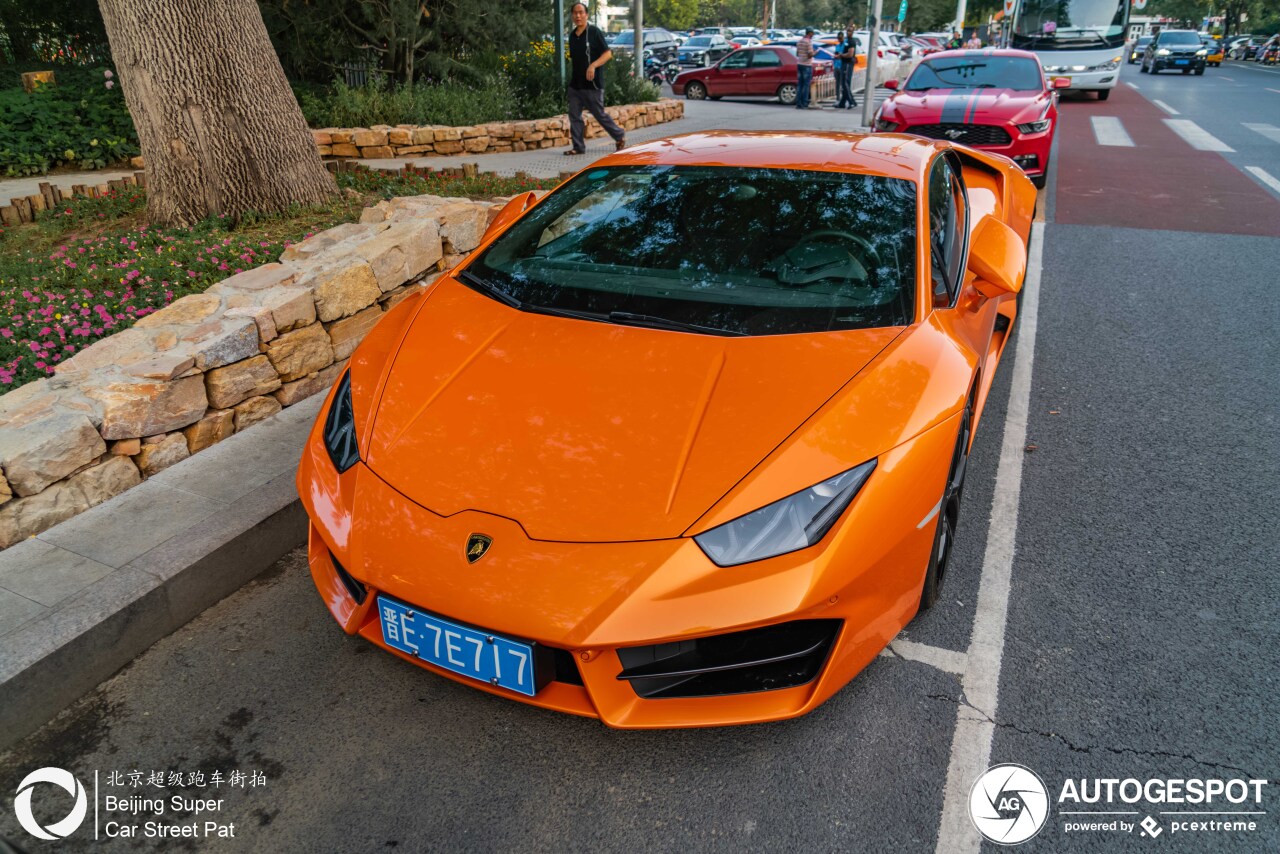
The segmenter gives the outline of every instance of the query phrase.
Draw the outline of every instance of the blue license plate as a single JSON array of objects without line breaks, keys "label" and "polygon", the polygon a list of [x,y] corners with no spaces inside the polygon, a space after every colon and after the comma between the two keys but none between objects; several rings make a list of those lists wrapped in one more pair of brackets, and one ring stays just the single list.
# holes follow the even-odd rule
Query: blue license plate
[{"label": "blue license plate", "polygon": [[452,672],[533,697],[547,680],[538,678],[547,669],[540,666],[542,657],[533,644],[512,640],[445,620],[381,595],[378,600],[381,629],[384,642],[390,647]]},{"label": "blue license plate", "polygon": [[1183,59],[1184,60],[1176,60],[1174,65],[1189,65],[1191,61]]}]

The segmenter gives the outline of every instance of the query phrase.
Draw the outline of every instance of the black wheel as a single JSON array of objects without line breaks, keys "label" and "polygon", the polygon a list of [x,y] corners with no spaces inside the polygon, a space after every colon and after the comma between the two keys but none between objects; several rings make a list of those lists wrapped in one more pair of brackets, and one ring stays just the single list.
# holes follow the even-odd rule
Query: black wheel
[{"label": "black wheel", "polygon": [[1201,76],[1205,73],[1205,69],[1203,67],[1195,69],[1195,76]]},{"label": "black wheel", "polygon": [[967,405],[962,414],[956,444],[938,512],[937,526],[922,591],[920,610],[926,610],[935,605],[939,598],[951,557],[963,490],[971,430],[971,414]]},{"label": "black wheel", "polygon": [[688,100],[702,100],[707,98],[707,90],[705,85],[698,81],[692,81],[686,85],[686,90],[685,95]]},{"label": "black wheel", "polygon": [[1034,186],[1038,189],[1043,189],[1046,184],[1046,176],[1042,174],[1038,176],[1032,176],[1031,180]]},{"label": "black wheel", "polygon": [[797,99],[798,89],[796,83],[784,83],[777,89],[777,96],[780,102],[785,105],[794,105]]},{"label": "black wheel", "polygon": [[1098,101],[1104,101],[1108,100],[1112,90],[1110,89],[1105,89],[1101,90],[1098,90]]}]

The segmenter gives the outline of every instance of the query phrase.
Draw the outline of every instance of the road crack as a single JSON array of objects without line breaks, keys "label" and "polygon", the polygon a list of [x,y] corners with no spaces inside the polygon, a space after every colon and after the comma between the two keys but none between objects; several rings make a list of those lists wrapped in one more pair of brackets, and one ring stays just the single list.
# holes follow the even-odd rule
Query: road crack
[{"label": "road crack", "polygon": [[1087,746],[1078,745],[1061,734],[1030,729],[1008,722],[997,720],[971,704],[963,695],[959,697],[942,694],[927,694],[927,698],[963,706],[973,711],[997,728],[1006,729],[1025,735],[1058,741],[1072,752],[1092,755],[1100,751],[1117,755],[1132,755],[1155,758],[1166,758],[1187,760],[1204,767],[1234,772],[1248,779],[1263,779],[1240,767],[1204,759],[1193,755],[1167,751],[1149,750],[1127,747],[1113,747],[1105,745]]}]

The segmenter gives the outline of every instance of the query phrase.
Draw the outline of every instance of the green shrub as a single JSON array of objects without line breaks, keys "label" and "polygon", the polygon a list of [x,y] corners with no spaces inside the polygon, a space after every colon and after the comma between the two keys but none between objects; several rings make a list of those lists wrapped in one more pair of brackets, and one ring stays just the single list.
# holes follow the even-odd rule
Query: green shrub
[{"label": "green shrub", "polygon": [[[114,74],[108,69],[55,68],[56,84],[40,86],[30,95],[19,88],[0,89],[0,173],[9,176],[42,174],[57,166],[71,165],[81,169],[98,169],[124,160],[138,153],[136,133]],[[0,79],[12,76],[7,71]]]},{"label": "green shrub", "polygon": [[517,118],[516,99],[507,80],[497,75],[485,77],[480,85],[470,86],[455,82],[420,82],[410,86],[388,84],[383,77],[375,77],[364,86],[352,87],[337,80],[327,92],[319,93],[299,91],[301,110],[311,127],[367,127],[377,124],[451,125],[458,126]]}]

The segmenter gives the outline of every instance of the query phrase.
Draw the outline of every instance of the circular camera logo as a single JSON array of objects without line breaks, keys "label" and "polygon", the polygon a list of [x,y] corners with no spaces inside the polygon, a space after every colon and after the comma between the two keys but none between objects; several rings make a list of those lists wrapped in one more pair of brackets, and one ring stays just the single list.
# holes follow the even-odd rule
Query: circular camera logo
[{"label": "circular camera logo", "polygon": [[1032,838],[1042,829],[1048,818],[1049,804],[1047,789],[1042,779],[1034,772],[1023,766],[1015,764],[1000,764],[990,768],[974,783],[969,800],[969,813],[975,827],[985,839],[998,844],[1011,845],[1022,843]]},{"label": "circular camera logo", "polygon": [[[87,796],[84,788],[72,774],[60,768],[46,767],[34,771],[26,776],[19,785],[14,802],[14,811],[21,825],[29,834],[43,840],[56,840],[67,836],[76,830],[85,818],[87,810]],[[48,783],[58,786],[74,797],[75,803],[69,814],[57,822],[44,827],[34,818],[31,802],[33,793],[38,783]]]}]

